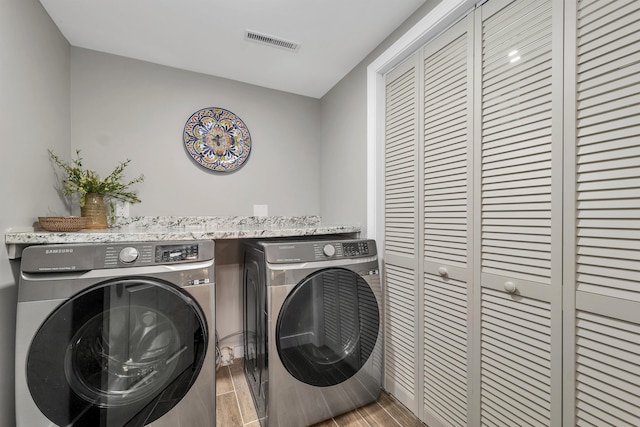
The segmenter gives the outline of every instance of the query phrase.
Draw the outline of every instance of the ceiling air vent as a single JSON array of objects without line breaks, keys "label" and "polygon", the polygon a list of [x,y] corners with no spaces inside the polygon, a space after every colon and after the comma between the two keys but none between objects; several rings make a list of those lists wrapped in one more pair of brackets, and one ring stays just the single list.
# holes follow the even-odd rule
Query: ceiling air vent
[{"label": "ceiling air vent", "polygon": [[251,41],[262,44],[283,49],[292,52],[294,52],[298,50],[300,46],[300,43],[295,42],[272,36],[255,32],[254,31],[246,30],[245,33],[245,39]]}]

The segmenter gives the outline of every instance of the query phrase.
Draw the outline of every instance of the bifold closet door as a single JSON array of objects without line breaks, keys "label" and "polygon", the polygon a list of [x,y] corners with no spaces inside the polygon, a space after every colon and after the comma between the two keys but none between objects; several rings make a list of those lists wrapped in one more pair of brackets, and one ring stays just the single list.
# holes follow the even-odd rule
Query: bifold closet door
[{"label": "bifold closet door", "polygon": [[423,419],[429,427],[448,426],[468,426],[470,377],[469,363],[470,351],[470,330],[469,307],[470,301],[472,230],[470,224],[472,204],[471,189],[473,149],[472,106],[473,56],[473,15],[471,14],[423,48],[424,94],[424,162],[422,166],[424,215],[423,288]]},{"label": "bifold closet door", "polygon": [[418,112],[419,108],[419,63],[416,54],[385,76],[386,89],[384,199],[385,206],[384,259],[383,267],[385,296],[385,388],[413,412],[417,414],[419,410],[419,373],[422,367],[418,365],[419,343],[419,327],[416,321],[419,311],[418,303],[420,291],[417,285],[420,274],[419,255],[419,243],[420,212],[418,208],[419,144]]},{"label": "bifold closet door", "polygon": [[562,417],[562,78],[562,1],[542,0],[491,0],[482,6],[476,16],[475,30],[477,46],[476,135],[479,145],[474,171],[476,250],[475,283],[476,331],[474,384],[479,384],[479,391],[473,402],[473,413],[479,413],[479,424],[485,426],[560,426]]},{"label": "bifold closet door", "polygon": [[611,427],[640,426],[640,122],[638,116],[640,102],[640,2],[632,0],[592,1],[567,1],[567,45],[573,60],[568,62],[566,83],[567,99],[567,123],[574,125],[567,130],[565,158],[567,181],[565,273],[566,292],[565,331],[567,337],[565,368],[565,425]]}]

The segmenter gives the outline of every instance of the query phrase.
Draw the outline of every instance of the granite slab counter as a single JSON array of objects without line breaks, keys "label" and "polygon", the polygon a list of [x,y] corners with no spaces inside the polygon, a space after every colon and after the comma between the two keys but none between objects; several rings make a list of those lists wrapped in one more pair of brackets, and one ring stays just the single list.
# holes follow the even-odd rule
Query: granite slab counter
[{"label": "granite slab counter", "polygon": [[32,228],[10,229],[5,232],[5,240],[10,258],[19,258],[23,247],[36,244],[85,243],[104,243],[125,242],[203,240],[286,237],[340,234],[359,235],[361,230],[359,225],[323,225],[319,216],[271,217],[234,216],[230,217],[200,216],[193,217],[179,216],[147,217],[118,218],[110,228],[95,230],[82,230],[75,232],[50,232],[40,229],[37,225]]}]

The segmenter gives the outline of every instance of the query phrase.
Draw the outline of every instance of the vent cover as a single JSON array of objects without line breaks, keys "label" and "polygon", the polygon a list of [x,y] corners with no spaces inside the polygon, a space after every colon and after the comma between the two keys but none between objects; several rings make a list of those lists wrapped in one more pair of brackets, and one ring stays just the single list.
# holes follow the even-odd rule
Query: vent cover
[{"label": "vent cover", "polygon": [[246,40],[283,49],[291,52],[295,52],[300,48],[300,43],[295,42],[272,36],[256,32],[249,30],[245,30],[245,38]]}]

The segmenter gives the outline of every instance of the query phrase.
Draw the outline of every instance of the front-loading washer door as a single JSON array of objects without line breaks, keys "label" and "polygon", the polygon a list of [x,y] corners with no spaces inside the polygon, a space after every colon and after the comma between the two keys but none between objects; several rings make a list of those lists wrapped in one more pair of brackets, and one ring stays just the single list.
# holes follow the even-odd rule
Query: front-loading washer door
[{"label": "front-loading washer door", "polygon": [[359,275],[345,268],[329,268],[315,272],[306,278],[296,286],[286,298],[279,313],[276,328],[276,342],[278,353],[283,365],[292,376],[307,384],[323,387],[339,384],[356,374],[364,365],[372,353],[378,336],[380,324],[379,319],[380,314],[376,297],[367,282]]},{"label": "front-loading washer door", "polygon": [[61,426],[142,426],[156,420],[176,405],[188,391],[201,369],[206,352],[208,333],[205,318],[198,304],[180,288],[156,279],[127,278],[99,284],[74,296],[57,308],[41,326],[31,343],[27,358],[26,372],[28,388],[38,408],[54,423]]}]

